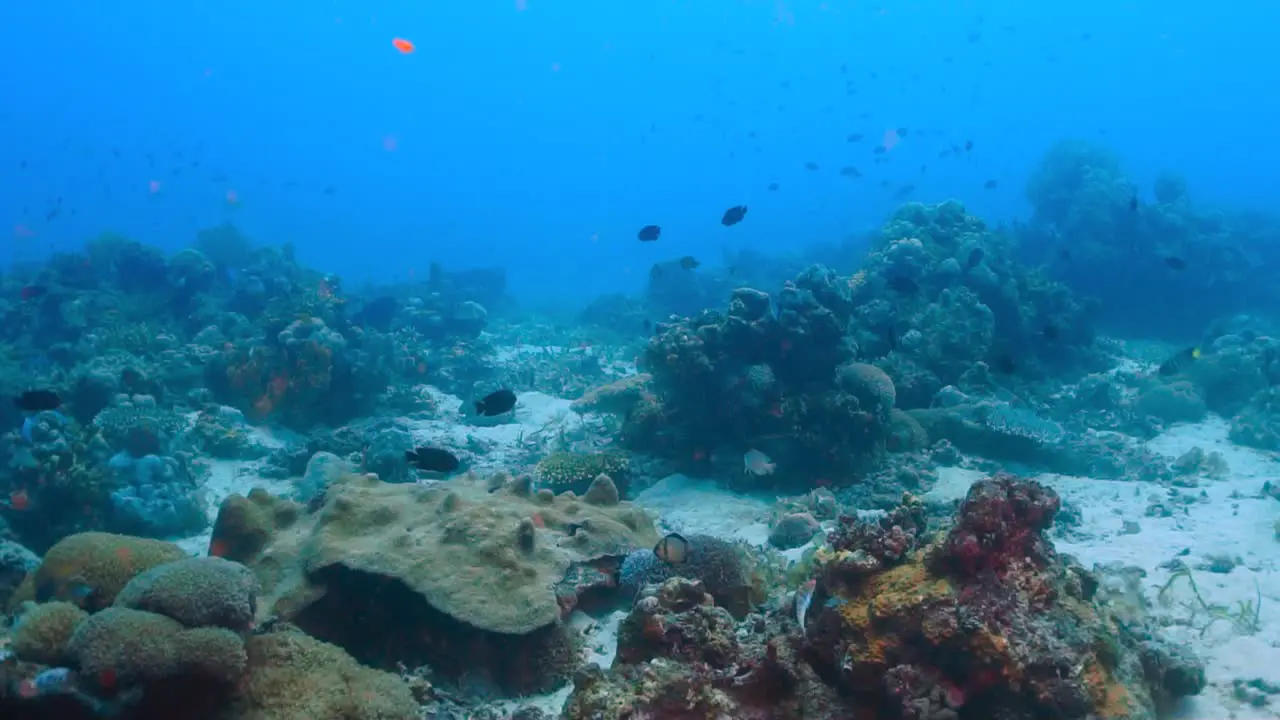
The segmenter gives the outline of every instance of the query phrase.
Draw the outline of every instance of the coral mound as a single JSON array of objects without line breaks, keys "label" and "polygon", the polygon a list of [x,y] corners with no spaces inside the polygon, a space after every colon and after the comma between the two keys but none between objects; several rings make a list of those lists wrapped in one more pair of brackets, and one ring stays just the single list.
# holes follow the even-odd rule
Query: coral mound
[{"label": "coral mound", "polygon": [[1034,718],[1048,720],[1154,720],[1157,705],[1201,690],[1206,683],[1202,664],[1188,653],[1162,644],[1151,629],[1119,624],[1093,596],[1098,581],[1068,558],[1057,555],[1045,535],[1061,502],[1049,487],[1003,474],[974,484],[951,527],[939,538],[931,538],[922,503],[908,494],[897,509],[871,521],[845,516],[815,557],[813,595],[797,592],[792,601],[732,623],[730,616],[712,604],[701,582],[676,577],[645,589],[621,627],[615,664],[611,669],[588,668],[579,673],[564,715],[569,720],[621,720],[645,717],[792,720],[863,718],[870,720],[973,720]]}]

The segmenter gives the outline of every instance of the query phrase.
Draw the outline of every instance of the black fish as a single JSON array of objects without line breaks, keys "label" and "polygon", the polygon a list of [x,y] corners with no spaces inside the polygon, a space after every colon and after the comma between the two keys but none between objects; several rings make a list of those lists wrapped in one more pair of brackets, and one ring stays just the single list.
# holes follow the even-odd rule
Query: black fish
[{"label": "black fish", "polygon": [[1128,204],[1131,211],[1135,211],[1138,209],[1139,201],[1137,196],[1135,194],[1130,200]]},{"label": "black fish", "polygon": [[852,133],[847,136],[846,139],[847,142],[852,143],[861,141],[865,136],[860,133]]},{"label": "black fish", "polygon": [[660,239],[661,229],[659,225],[646,225],[640,229],[637,235],[638,239],[643,242],[651,242]]},{"label": "black fish", "polygon": [[842,176],[852,178],[860,178],[862,175],[854,166],[845,166],[838,172]]},{"label": "black fish", "polygon": [[908,127],[901,127],[896,129],[896,133],[899,138],[906,138],[908,135]]},{"label": "black fish", "polygon": [[1176,375],[1181,373],[1197,360],[1201,354],[1199,347],[1190,347],[1181,351],[1161,364],[1158,370],[1158,375],[1166,377]]},{"label": "black fish", "polygon": [[973,148],[973,141],[969,140],[965,142],[964,149],[967,153],[967,151],[971,151]]},{"label": "black fish", "polygon": [[888,151],[884,145],[877,145],[873,150],[873,154],[880,155],[884,154]]},{"label": "black fish", "polygon": [[734,206],[725,211],[721,220],[721,224],[725,226],[732,226],[742,221],[747,213],[747,206]]},{"label": "black fish", "polygon": [[693,270],[700,266],[700,262],[692,256],[684,256],[679,261],[680,267],[686,270]]},{"label": "black fish", "polygon": [[1059,329],[1054,325],[1050,323],[1044,326],[1041,331],[1041,334],[1044,339],[1051,342],[1056,340],[1059,336]]},{"label": "black fish", "polygon": [[397,299],[390,297],[379,297],[365,304],[351,319],[354,324],[367,326],[382,332],[387,332],[399,308]]},{"label": "black fish", "polygon": [[458,458],[452,453],[443,449],[431,447],[421,447],[416,449],[405,451],[405,459],[414,467],[425,471],[447,473],[457,470],[460,465]]},{"label": "black fish", "polygon": [[1173,270],[1180,271],[1185,270],[1187,266],[1186,262],[1181,258],[1174,256],[1169,256],[1164,259],[1164,263]]},{"label": "black fish", "polygon": [[777,191],[780,187],[779,183],[774,182],[769,184],[767,188],[768,191]]},{"label": "black fish", "polygon": [[965,270],[969,271],[975,268],[979,264],[981,263],[985,255],[985,251],[981,248],[977,247],[970,252],[965,265]]},{"label": "black fish", "polygon": [[1067,261],[1072,261],[1072,256],[1068,249],[1063,248],[1058,251],[1058,256],[1060,260]]},{"label": "black fish", "polygon": [[57,410],[61,405],[61,401],[58,395],[53,390],[30,390],[22,393],[14,399],[15,406],[22,411],[35,412]]},{"label": "black fish", "polygon": [[815,162],[810,161],[805,163],[805,168],[811,171],[815,171],[819,169],[820,166]]},{"label": "black fish", "polygon": [[984,183],[984,189],[991,190],[997,189],[998,185],[998,180],[992,179],[988,180]]},{"label": "black fish", "polygon": [[516,402],[516,396],[514,392],[508,389],[502,389],[492,393],[474,403],[477,414],[490,417],[500,415],[512,410]]},{"label": "black fish", "polygon": [[895,276],[888,278],[887,283],[890,288],[897,292],[907,295],[913,295],[919,292],[919,285],[913,279],[903,276]]}]

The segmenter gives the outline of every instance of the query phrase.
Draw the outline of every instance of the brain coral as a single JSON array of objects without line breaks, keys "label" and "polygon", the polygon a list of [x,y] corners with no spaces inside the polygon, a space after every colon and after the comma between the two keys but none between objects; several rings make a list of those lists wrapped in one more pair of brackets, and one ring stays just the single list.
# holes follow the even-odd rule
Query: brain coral
[{"label": "brain coral", "polygon": [[133,577],[158,565],[187,557],[186,553],[178,546],[168,542],[100,532],[87,532],[66,537],[50,548],[32,578],[35,599],[42,602],[53,599],[70,601],[76,600],[89,611],[111,605],[118,593]]},{"label": "brain coral", "polygon": [[81,622],[69,641],[67,650],[84,677],[94,679],[104,685],[130,686],[137,683],[163,681],[190,674],[209,681],[233,685],[242,678],[247,661],[243,641],[233,632],[218,628],[186,629],[177,621],[158,614],[116,607],[112,607],[95,614]]},{"label": "brain coral", "polygon": [[13,632],[13,651],[24,661],[55,665],[65,664],[65,648],[77,625],[89,615],[75,604],[55,601],[34,606],[22,615]]},{"label": "brain coral", "polygon": [[264,585],[263,612],[299,611],[324,591],[292,583],[286,566],[291,556],[307,577],[334,566],[398,580],[438,610],[473,627],[492,632],[520,635],[557,621],[562,613],[554,589],[573,563],[623,555],[637,547],[652,547],[658,539],[650,517],[630,504],[594,505],[569,495],[529,494],[528,482],[514,481],[492,494],[484,481],[461,477],[436,486],[391,484],[363,476],[349,476],[332,485],[320,510],[279,535],[262,557],[271,563],[253,565]]},{"label": "brain coral", "polygon": [[120,592],[114,601],[117,606],[158,613],[177,620],[189,627],[217,626],[239,631],[252,626],[259,583],[255,575],[245,565],[215,557],[185,559],[160,565],[135,577]]}]

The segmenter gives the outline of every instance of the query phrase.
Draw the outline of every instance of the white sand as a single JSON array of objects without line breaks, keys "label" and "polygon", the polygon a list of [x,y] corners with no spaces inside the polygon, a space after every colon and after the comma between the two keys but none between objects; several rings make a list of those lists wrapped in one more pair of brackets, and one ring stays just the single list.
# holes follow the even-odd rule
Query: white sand
[{"label": "white sand", "polygon": [[[1144,516],[1150,499],[1168,499],[1171,491],[1154,483],[1103,480],[1055,475],[1037,477],[1082,511],[1083,523],[1070,534],[1071,539],[1054,538],[1057,549],[1074,555],[1086,566],[1116,562],[1139,567],[1148,572],[1144,584],[1155,613],[1185,618],[1186,610],[1160,607],[1155,594],[1170,575],[1158,566],[1189,550],[1183,560],[1192,567],[1201,594],[1207,602],[1235,607],[1237,602],[1252,602],[1261,591],[1260,631],[1250,637],[1232,633],[1225,623],[1216,624],[1204,637],[1192,629],[1172,627],[1171,639],[1193,646],[1206,661],[1210,686],[1198,697],[1188,699],[1173,717],[1187,720],[1217,718],[1280,718],[1280,697],[1274,700],[1275,707],[1256,708],[1242,705],[1232,697],[1232,680],[1260,678],[1280,685],[1280,574],[1276,573],[1280,547],[1274,536],[1273,524],[1280,515],[1280,502],[1258,495],[1264,481],[1280,479],[1280,465],[1267,454],[1233,445],[1227,440],[1228,423],[1216,418],[1199,424],[1178,426],[1147,443],[1147,448],[1173,458],[1196,446],[1220,452],[1226,458],[1230,474],[1223,480],[1200,479],[1200,488],[1179,488],[1180,495],[1205,497],[1168,518]],[[962,497],[971,483],[983,474],[948,467],[939,472],[940,482],[925,498],[944,502]],[[1209,556],[1218,554],[1239,558],[1243,563],[1226,575],[1194,569]],[[1141,530],[1134,535],[1122,532],[1125,521],[1137,522]],[[1188,599],[1184,584],[1179,585],[1178,599]]]}]

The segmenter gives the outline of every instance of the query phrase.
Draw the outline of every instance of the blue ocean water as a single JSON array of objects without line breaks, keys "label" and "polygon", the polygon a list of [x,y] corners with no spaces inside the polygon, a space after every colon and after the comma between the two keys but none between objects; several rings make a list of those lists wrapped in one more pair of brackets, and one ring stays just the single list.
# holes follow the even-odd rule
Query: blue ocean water
[{"label": "blue ocean water", "polygon": [[[1197,202],[1260,209],[1275,201],[1280,183],[1273,157],[1280,156],[1280,104],[1263,82],[1277,71],[1267,46],[1280,18],[1280,5],[1244,0],[1225,5],[1144,1],[1062,3],[661,0],[645,3],[521,0],[459,2],[173,3],[142,0],[130,3],[5,3],[0,9],[0,128],[1,260],[35,260],[55,249],[77,248],[105,228],[168,250],[186,246],[198,229],[230,219],[259,243],[293,242],[303,262],[356,279],[399,280],[437,260],[450,267],[503,266],[516,295],[587,298],[604,291],[639,289],[652,262],[691,254],[714,266],[725,247],[784,252],[875,228],[902,199],[957,199],[990,223],[1027,217],[1024,183],[1048,146],[1068,136],[1094,140],[1116,152],[1145,194],[1163,168],[1183,173]],[[750,208],[746,222],[728,229],[717,222],[723,209],[741,203]],[[664,228],[661,242],[639,244],[635,231],[651,222]],[[871,150],[897,127],[909,132],[883,157]],[[973,150],[939,158],[941,151],[970,142]],[[412,41],[413,53],[397,52],[393,38]],[[862,173],[855,181],[838,173],[846,165]]]}]

